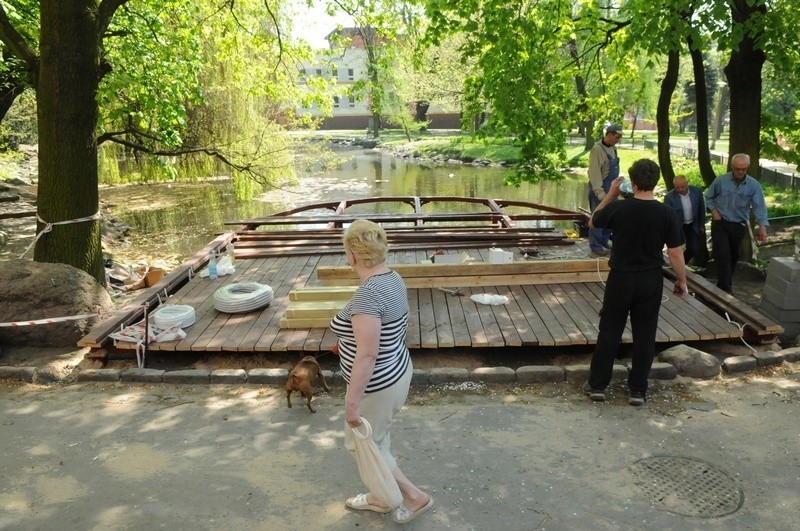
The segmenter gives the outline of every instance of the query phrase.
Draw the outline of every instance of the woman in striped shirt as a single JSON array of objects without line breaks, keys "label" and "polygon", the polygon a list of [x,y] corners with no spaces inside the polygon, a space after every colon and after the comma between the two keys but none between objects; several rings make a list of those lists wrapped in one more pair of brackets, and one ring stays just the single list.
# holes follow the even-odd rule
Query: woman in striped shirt
[{"label": "woman in striped shirt", "polygon": [[[393,474],[403,495],[404,501],[394,512],[393,519],[400,524],[409,522],[432,506],[433,498],[409,481],[400,469],[390,451],[389,429],[395,414],[400,411],[407,397],[413,370],[409,352],[405,344],[409,309],[406,288],[402,278],[385,265],[388,248],[386,233],[378,224],[365,220],[356,220],[345,232],[343,242],[349,264],[359,276],[361,282],[353,297],[333,319],[330,326],[337,336],[341,370],[347,385],[345,404],[345,421],[351,427],[361,426],[361,417],[366,418],[372,427],[372,437]],[[348,499],[345,506],[352,509],[388,513],[391,509],[371,493],[367,493]],[[355,449],[351,430],[345,429],[345,447],[353,454]]]}]

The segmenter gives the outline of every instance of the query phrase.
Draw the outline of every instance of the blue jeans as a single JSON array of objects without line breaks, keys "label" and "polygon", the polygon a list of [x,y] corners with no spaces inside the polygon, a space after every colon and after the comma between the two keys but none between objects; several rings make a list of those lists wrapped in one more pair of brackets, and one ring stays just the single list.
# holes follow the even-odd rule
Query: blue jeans
[{"label": "blue jeans", "polygon": [[[589,246],[592,251],[602,251],[609,241],[611,236],[611,229],[591,229],[589,235]],[[600,203],[591,187],[588,194],[589,200],[589,208],[592,213]]]}]

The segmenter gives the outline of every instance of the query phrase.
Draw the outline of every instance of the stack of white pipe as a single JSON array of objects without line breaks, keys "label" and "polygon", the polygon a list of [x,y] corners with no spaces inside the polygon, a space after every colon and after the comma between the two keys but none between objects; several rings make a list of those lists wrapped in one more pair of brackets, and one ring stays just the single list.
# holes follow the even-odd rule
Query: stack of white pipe
[{"label": "stack of white pipe", "polygon": [[240,313],[252,311],[266,306],[270,304],[274,297],[273,291],[270,286],[261,284],[256,282],[240,282],[226,285],[215,291],[214,296],[214,306],[218,311],[226,313]]}]

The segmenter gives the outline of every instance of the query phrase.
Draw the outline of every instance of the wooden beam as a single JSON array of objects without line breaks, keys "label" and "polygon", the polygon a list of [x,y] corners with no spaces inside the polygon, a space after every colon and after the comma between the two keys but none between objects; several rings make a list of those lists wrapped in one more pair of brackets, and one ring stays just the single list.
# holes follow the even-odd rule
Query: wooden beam
[{"label": "wooden beam", "polygon": [[[470,276],[465,275],[436,277],[403,277],[407,288],[450,288],[519,285],[531,285],[557,283],[576,283],[605,281],[608,275],[607,271],[595,272],[546,273],[533,275],[528,274],[516,275],[492,275]],[[359,278],[336,278],[320,279],[325,286],[354,286],[359,284]]]},{"label": "wooden beam", "polygon": [[305,287],[300,289],[289,291],[289,301],[320,301],[343,300],[349,300],[355,292],[355,287],[333,287],[320,286],[316,287]]},{"label": "wooden beam", "polygon": [[[759,335],[771,335],[784,333],[783,327],[773,321],[768,317],[753,309],[743,303],[730,294],[720,289],[703,278],[687,269],[686,273],[689,290],[723,313],[727,313],[731,320],[748,327]],[[676,281],[677,277],[671,268],[665,266],[664,273],[669,278]]]},{"label": "wooden beam", "polygon": [[[388,266],[405,279],[419,277],[445,277],[468,276],[536,275],[540,274],[609,271],[608,260],[590,260],[554,260],[520,261],[503,264],[492,264],[484,262],[477,262],[458,264],[392,264]],[[349,279],[354,279],[358,278],[355,272],[348,266],[323,266],[317,267],[317,276],[320,280],[344,278]]]}]

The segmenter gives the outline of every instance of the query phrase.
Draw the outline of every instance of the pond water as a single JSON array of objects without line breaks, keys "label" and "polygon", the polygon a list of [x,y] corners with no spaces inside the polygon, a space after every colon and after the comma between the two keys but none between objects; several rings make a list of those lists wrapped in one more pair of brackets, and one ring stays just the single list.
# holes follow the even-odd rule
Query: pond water
[{"label": "pond water", "polygon": [[[442,165],[404,159],[375,151],[363,150],[338,151],[340,164],[332,169],[301,174],[295,183],[267,192],[247,201],[237,200],[229,181],[112,187],[101,190],[101,199],[112,206],[112,212],[123,222],[131,226],[128,254],[140,254],[127,258],[158,259],[180,262],[201,249],[220,233],[234,229],[236,225],[226,227],[225,222],[254,218],[317,201],[396,195],[459,196],[523,200],[571,210],[587,207],[585,177],[570,176],[559,182],[548,182],[511,187],[504,184],[504,179],[513,169],[454,164]],[[362,206],[358,212],[368,212],[371,207]]]}]

